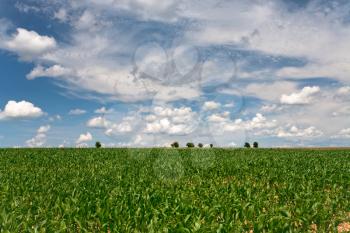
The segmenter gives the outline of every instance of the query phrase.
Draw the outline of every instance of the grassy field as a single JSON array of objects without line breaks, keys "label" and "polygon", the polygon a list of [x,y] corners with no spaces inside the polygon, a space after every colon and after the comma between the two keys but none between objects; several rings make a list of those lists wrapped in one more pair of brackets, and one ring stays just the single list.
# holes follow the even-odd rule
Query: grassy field
[{"label": "grassy field", "polygon": [[2,149],[0,153],[0,220],[1,232],[196,232],[317,232],[336,232],[347,226],[350,221],[350,150],[304,150],[240,149],[236,150],[220,149],[47,149]]}]

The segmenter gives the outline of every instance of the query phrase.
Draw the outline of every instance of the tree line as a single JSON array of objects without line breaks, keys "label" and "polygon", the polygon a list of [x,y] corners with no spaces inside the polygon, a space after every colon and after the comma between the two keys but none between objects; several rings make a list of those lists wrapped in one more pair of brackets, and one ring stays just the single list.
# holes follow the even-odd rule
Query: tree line
[{"label": "tree line", "polygon": [[[179,142],[175,141],[177,142],[173,142],[171,145],[172,148],[180,148],[180,146]],[[186,145],[187,148],[195,148],[195,144],[192,142],[188,142]],[[101,148],[102,146],[101,142],[97,141],[95,144],[96,149],[97,148]],[[245,148],[251,148],[251,144],[248,142],[247,141],[244,145]],[[259,146],[258,142],[254,142],[253,144],[253,148],[259,148]],[[203,148],[204,146],[204,144],[202,143],[198,143],[197,147],[199,148]],[[210,148],[213,148],[214,146],[213,144],[209,144]]]},{"label": "tree line", "polygon": [[[171,147],[174,148],[179,148],[180,146],[181,145],[177,142],[175,142],[171,144]],[[186,145],[186,147],[190,148],[194,148],[195,146],[195,144],[191,142],[188,142]],[[245,148],[251,148],[251,144],[248,142],[247,141],[244,145]],[[254,142],[253,144],[253,148],[259,148],[259,144],[258,142]],[[203,143],[198,143],[198,148],[202,148],[204,147]],[[213,144],[209,144],[210,148],[213,148],[214,146]]]}]

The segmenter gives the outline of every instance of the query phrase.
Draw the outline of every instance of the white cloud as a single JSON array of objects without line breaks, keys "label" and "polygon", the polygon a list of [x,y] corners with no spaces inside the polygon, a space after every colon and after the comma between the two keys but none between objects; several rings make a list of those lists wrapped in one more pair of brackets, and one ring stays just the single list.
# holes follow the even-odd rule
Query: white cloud
[{"label": "white cloud", "polygon": [[350,106],[343,106],[345,107],[341,107],[337,109],[337,110],[332,113],[333,118],[334,117],[347,116],[349,116],[350,114]]},{"label": "white cloud", "polygon": [[344,86],[342,87],[337,90],[337,94],[342,95],[348,95],[346,96],[350,95],[350,86]]},{"label": "white cloud", "polygon": [[228,139],[232,140],[233,139],[237,142],[243,143],[247,135],[263,135],[267,132],[271,133],[278,127],[278,123],[276,119],[270,120],[266,118],[266,117],[259,113],[252,117],[245,120],[240,118],[232,119],[229,118],[229,113],[223,113],[221,114],[215,114],[211,115],[208,119],[211,136],[213,136],[217,139],[216,143],[218,143],[223,146],[224,146],[233,141],[228,141]]},{"label": "white cloud", "polygon": [[3,111],[0,110],[0,120],[3,119],[19,119],[36,118],[40,117],[44,115],[44,113],[40,108],[33,105],[32,103],[25,101],[16,102],[11,100],[6,105]]},{"label": "white cloud", "polygon": [[67,12],[64,8],[60,8],[59,10],[54,13],[54,18],[59,20],[60,21],[64,22],[68,20],[67,19],[68,15]]},{"label": "white cloud", "polygon": [[27,79],[32,80],[39,77],[59,77],[67,75],[68,75],[72,72],[70,70],[59,65],[55,65],[51,67],[47,68],[45,68],[39,65],[40,66],[36,66],[27,76],[26,75]]},{"label": "white cloud", "polygon": [[99,116],[100,117],[96,117],[91,119],[87,122],[87,126],[93,128],[107,128],[111,123],[103,117]]},{"label": "white cloud", "polygon": [[291,126],[291,127],[286,129],[280,128],[278,128],[275,132],[276,136],[279,137],[283,138],[294,137],[307,138],[314,137],[318,137],[323,136],[323,132],[317,129],[316,127],[312,126],[307,128],[301,129],[296,126]]},{"label": "white cloud", "polygon": [[282,106],[279,106],[275,104],[270,104],[272,105],[265,105],[261,107],[261,111],[263,112],[270,113],[274,112],[278,112],[284,109],[283,108]]},{"label": "white cloud", "polygon": [[281,96],[285,93],[290,93],[288,92],[296,91],[296,84],[292,82],[284,81],[277,81],[272,83],[270,82],[254,82],[250,84],[243,90],[247,96],[248,95],[254,96],[264,100],[271,101],[275,102],[279,100]]},{"label": "white cloud", "polygon": [[82,115],[86,113],[87,113],[87,111],[82,109],[73,109],[71,110],[70,110],[68,114],[71,115]]},{"label": "white cloud", "polygon": [[228,144],[228,147],[233,147],[234,148],[239,146],[234,142],[232,142]]},{"label": "white cloud", "polygon": [[226,108],[231,108],[235,107],[235,103],[228,103],[223,106]]},{"label": "white cloud", "polygon": [[280,101],[282,104],[293,105],[299,105],[310,104],[311,102],[312,97],[316,94],[320,92],[320,88],[318,86],[314,86],[312,87],[305,87],[299,92],[293,93],[289,95],[284,94],[284,95],[281,96]]},{"label": "white cloud", "polygon": [[40,7],[39,9],[38,7],[25,4],[24,3],[16,2],[16,4],[14,5],[16,9],[17,9],[21,12],[26,13],[34,12],[38,12],[40,11]]},{"label": "white cloud", "polygon": [[17,33],[11,36],[13,37],[5,43],[6,48],[11,51],[19,54],[22,58],[26,59],[30,59],[37,56],[42,54],[56,47],[56,42],[54,38],[46,36],[40,36],[37,32],[33,31],[29,31],[23,28],[17,28]]},{"label": "white cloud", "polygon": [[108,128],[105,132],[105,133],[107,136],[111,136],[121,134],[129,133],[133,131],[133,128],[131,120],[125,119],[120,123],[118,124],[114,124]]},{"label": "white cloud", "polygon": [[221,127],[217,129],[222,130],[227,132],[231,132],[243,130],[251,130],[264,129],[271,128],[275,127],[277,123],[276,120],[268,121],[266,117],[259,113],[257,113],[251,120],[247,120],[245,121],[241,119],[236,119],[233,121],[222,121]]},{"label": "white cloud", "polygon": [[157,0],[122,0],[117,2],[109,0],[101,1],[92,0],[93,3],[99,6],[110,8],[117,10],[125,10],[129,11],[145,20],[154,20],[169,21],[173,21],[177,19],[177,13],[179,6],[180,8],[181,1],[171,0],[155,1]]},{"label": "white cloud", "polygon": [[44,134],[37,134],[35,137],[26,141],[26,145],[29,147],[42,147],[46,142],[46,135]]},{"label": "white cloud", "polygon": [[268,121],[266,117],[259,113],[258,112],[254,118],[250,121],[246,122],[246,129],[250,130],[255,129],[268,128],[275,127],[276,125],[276,120]]},{"label": "white cloud", "polygon": [[228,112],[226,112],[222,114],[214,114],[209,116],[208,119],[209,122],[214,122],[218,123],[221,122],[225,122],[229,120],[229,115],[230,113]]},{"label": "white cloud", "polygon": [[59,115],[53,115],[55,116],[51,116],[49,119],[50,122],[53,122],[57,120],[58,121],[62,120],[62,117]]},{"label": "white cloud", "polygon": [[343,86],[338,89],[334,95],[334,97],[337,101],[344,102],[344,101],[347,102],[350,100],[350,86]]},{"label": "white cloud", "polygon": [[46,134],[50,131],[51,127],[50,125],[44,125],[46,126],[42,126],[37,130],[37,134],[32,138],[26,141],[26,145],[29,147],[40,147],[44,146],[47,140],[47,136]]},{"label": "white cloud", "polygon": [[105,107],[101,107],[103,108],[97,109],[96,108],[95,113],[98,114],[108,114],[114,111],[112,110],[114,109],[108,109]]},{"label": "white cloud", "polygon": [[77,138],[76,144],[79,144],[89,142],[93,140],[93,135],[92,137],[91,133],[87,132],[86,134],[81,134],[78,139]]},{"label": "white cloud", "polygon": [[[34,61],[37,65],[27,76],[28,79],[34,79],[40,77],[50,77],[59,79],[59,85],[68,89],[70,93],[75,94],[79,92],[79,97],[93,98],[97,96],[104,95],[103,100],[115,100],[127,102],[142,101],[153,99],[172,101],[180,99],[191,99],[199,96],[200,90],[192,84],[179,84],[166,82],[162,82],[167,78],[174,80],[173,72],[169,71],[166,74],[159,76],[159,80],[152,79],[144,75],[140,69],[147,63],[150,57],[146,56],[141,58],[138,62],[138,69],[135,73],[135,68],[131,60],[125,61],[123,54],[130,53],[134,51],[133,39],[129,38],[130,32],[118,38],[120,43],[115,43],[115,30],[107,26],[101,28],[102,33],[91,32],[89,28],[94,28],[96,24],[89,24],[88,28],[84,30],[81,26],[72,28],[71,43],[55,45],[54,49],[49,49],[47,53],[43,52],[36,54]],[[92,8],[87,15],[91,15],[96,18],[94,22],[101,23],[103,17],[98,13],[98,9]],[[105,7],[109,9],[112,7]]]},{"label": "white cloud", "polygon": [[204,103],[203,108],[204,111],[209,111],[217,109],[221,107],[221,104],[214,101],[208,101]]},{"label": "white cloud", "polygon": [[348,19],[349,2],[309,1],[297,10],[289,10],[290,2],[274,1],[212,1],[190,2],[182,13],[190,18],[199,20],[202,24],[187,32],[188,42],[206,45],[217,44],[215,45],[231,44],[255,51],[259,51],[266,54],[306,59],[305,66],[301,65],[281,68],[276,74],[280,77],[295,77],[299,78],[320,77],[331,77],[348,83],[350,68],[349,64],[350,58],[349,53],[350,47],[348,42],[350,38],[349,24],[342,23]]},{"label": "white cloud", "polygon": [[150,134],[157,134],[157,133],[173,135],[186,135],[191,133],[195,130],[198,123],[198,119],[196,119],[196,113],[192,111],[192,109],[188,107],[175,108],[165,107],[159,107],[154,108],[151,114],[152,117],[147,117],[148,123],[147,121],[146,126],[144,132]]},{"label": "white cloud", "polygon": [[44,125],[46,126],[41,126],[37,131],[38,134],[44,134],[48,132],[51,128],[51,126],[49,125]]},{"label": "white cloud", "polygon": [[332,136],[332,138],[344,138],[346,139],[350,138],[350,128],[345,128],[347,129],[343,129],[336,135]]},{"label": "white cloud", "polygon": [[95,26],[98,22],[96,20],[95,16],[90,11],[86,10],[85,10],[78,20],[75,23],[75,25],[78,29],[83,30],[94,28],[93,26]]}]

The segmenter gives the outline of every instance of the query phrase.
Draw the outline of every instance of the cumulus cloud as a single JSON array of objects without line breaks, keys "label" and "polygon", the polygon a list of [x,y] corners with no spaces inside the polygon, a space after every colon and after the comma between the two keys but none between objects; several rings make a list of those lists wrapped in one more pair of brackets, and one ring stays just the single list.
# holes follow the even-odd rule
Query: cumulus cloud
[{"label": "cumulus cloud", "polygon": [[91,119],[87,122],[87,126],[91,128],[104,128],[109,127],[107,126],[111,124],[111,123],[103,117],[99,116],[100,117],[96,117]]},{"label": "cumulus cloud", "polygon": [[263,129],[272,128],[276,126],[276,120],[269,121],[266,117],[259,113],[258,112],[255,116],[248,120],[244,120],[239,118],[233,120],[229,119],[229,114],[227,111],[226,113],[220,114],[214,114],[210,116],[209,116],[208,120],[212,125],[213,130],[221,132],[231,132],[249,130]]},{"label": "cumulus cloud", "polygon": [[209,116],[208,119],[209,122],[217,122],[215,123],[221,122],[225,122],[229,120],[229,116],[230,114],[229,112],[225,112],[222,114],[214,114]]},{"label": "cumulus cloud", "polygon": [[344,86],[342,87],[337,90],[337,94],[342,95],[350,95],[350,86]]},{"label": "cumulus cloud", "polygon": [[134,124],[136,119],[133,117],[125,117],[120,123],[116,124],[110,124],[107,128],[105,132],[106,135],[108,136],[112,136],[116,135],[125,134],[132,132],[133,132],[134,128]]},{"label": "cumulus cloud", "polygon": [[29,147],[41,147],[45,144],[46,140],[46,135],[44,134],[37,134],[35,137],[26,141],[26,145]]},{"label": "cumulus cloud", "polygon": [[251,120],[247,120],[245,121],[241,119],[237,119],[233,121],[227,122],[222,125],[224,131],[234,131],[232,132],[239,130],[250,130],[263,129],[272,128],[276,126],[276,120],[268,121],[266,117],[259,113],[257,113]]},{"label": "cumulus cloud", "polygon": [[51,37],[47,36],[42,36],[38,34],[38,33],[34,31],[30,31],[23,28],[17,28],[17,33],[13,34],[11,39],[10,39],[5,43],[6,49],[7,49],[18,54],[25,59],[30,59],[37,56],[42,54],[56,47],[57,45],[55,39]]},{"label": "cumulus cloud", "polygon": [[51,127],[50,125],[44,125],[46,126],[42,126],[37,130],[37,134],[32,138],[26,141],[26,145],[29,147],[40,147],[44,146],[47,140],[47,136],[46,134],[50,131]]},{"label": "cumulus cloud", "polygon": [[284,81],[276,81],[274,82],[253,82],[249,84],[245,87],[243,91],[248,95],[254,96],[264,100],[275,102],[278,101],[283,94],[288,93],[295,91],[296,91],[296,84],[292,82]]},{"label": "cumulus cloud", "polygon": [[209,111],[217,109],[221,107],[221,104],[214,101],[208,101],[204,103],[203,108],[204,111]]},{"label": "cumulus cloud", "polygon": [[293,105],[301,105],[310,104],[313,96],[318,93],[320,92],[320,88],[318,86],[315,86],[311,87],[305,87],[299,92],[293,93],[289,95],[288,95],[285,94],[281,96],[280,101],[282,104]]},{"label": "cumulus cloud", "polygon": [[153,109],[151,115],[147,116],[146,120],[148,121],[145,128],[144,132],[150,134],[160,133],[172,135],[186,135],[192,133],[195,129],[199,119],[196,119],[196,113],[192,111],[192,109],[188,107],[175,108],[165,107],[158,106]]},{"label": "cumulus cloud", "polygon": [[336,135],[332,136],[332,138],[342,138],[346,139],[350,138],[350,128],[345,128],[347,129],[343,129]]},{"label": "cumulus cloud", "polygon": [[277,125],[276,123],[275,127],[269,128],[254,132],[254,135],[261,136],[267,136],[286,139],[307,139],[309,140],[314,138],[318,138],[325,135],[322,131],[318,129],[314,126],[302,127],[297,127],[299,126],[289,124],[285,125]]},{"label": "cumulus cloud", "polygon": [[136,116],[132,116],[124,117],[120,122],[116,123],[110,120],[107,120],[106,117],[102,116],[98,116],[91,119],[87,122],[87,126],[91,128],[101,129],[105,130],[104,134],[110,137],[115,136],[122,134],[127,134],[133,132],[134,128],[134,127],[140,119],[136,119],[138,118]]},{"label": "cumulus cloud", "polygon": [[[229,146],[231,142],[235,142],[236,144],[242,146],[249,136],[259,136],[265,135],[264,131],[271,131],[277,128],[279,124],[278,120],[266,118],[263,114],[259,113],[253,115],[249,114],[244,117],[238,117],[228,112],[224,112],[220,113],[216,113],[209,116],[205,119],[208,126],[209,134],[209,138],[212,138],[215,140],[214,144],[221,146]],[[208,143],[212,143],[212,139]]]},{"label": "cumulus cloud", "polygon": [[323,136],[323,132],[319,130],[315,127],[313,126],[306,128],[298,128],[298,127],[293,125],[289,128],[285,129],[281,128],[278,128],[275,132],[277,137],[285,138],[292,137],[308,138],[313,137],[318,137]]},{"label": "cumulus cloud", "polygon": [[76,144],[79,144],[89,142],[93,140],[93,137],[91,133],[87,132],[86,134],[81,134],[77,140],[76,139]]},{"label": "cumulus cloud", "polygon": [[40,117],[44,115],[44,113],[40,108],[33,105],[32,103],[25,101],[16,102],[11,100],[6,105],[3,111],[0,110],[0,120],[3,119],[21,119],[36,118]]},{"label": "cumulus cloud", "polygon": [[49,125],[44,125],[46,126],[41,126],[37,131],[38,134],[44,134],[48,132],[51,128],[51,126]]}]

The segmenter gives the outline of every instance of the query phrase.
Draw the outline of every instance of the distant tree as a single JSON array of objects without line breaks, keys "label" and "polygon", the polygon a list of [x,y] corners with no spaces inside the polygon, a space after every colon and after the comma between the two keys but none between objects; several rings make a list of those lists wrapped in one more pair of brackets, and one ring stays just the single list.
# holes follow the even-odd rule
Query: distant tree
[{"label": "distant tree", "polygon": [[210,148],[213,148],[214,145],[212,144],[210,144]]},{"label": "distant tree", "polygon": [[98,140],[95,144],[96,149],[97,148],[101,148],[102,146],[102,145]]},{"label": "distant tree", "polygon": [[179,148],[179,143],[177,142],[175,142],[171,144],[171,147],[175,148]]},{"label": "distant tree", "polygon": [[201,143],[199,143],[198,146],[199,148],[203,148],[204,145]]},{"label": "distant tree", "polygon": [[245,148],[251,148],[251,147],[250,143],[246,142],[244,145]]},{"label": "distant tree", "polygon": [[254,148],[258,148],[259,146],[258,142],[254,142],[253,145]]},{"label": "distant tree", "polygon": [[194,143],[190,142],[189,142],[185,145],[189,148],[194,148],[195,147]]}]

